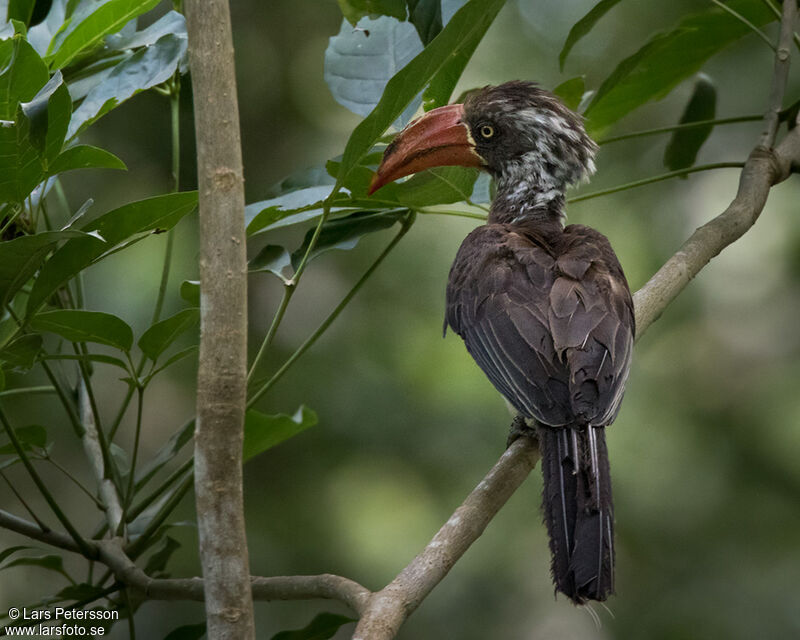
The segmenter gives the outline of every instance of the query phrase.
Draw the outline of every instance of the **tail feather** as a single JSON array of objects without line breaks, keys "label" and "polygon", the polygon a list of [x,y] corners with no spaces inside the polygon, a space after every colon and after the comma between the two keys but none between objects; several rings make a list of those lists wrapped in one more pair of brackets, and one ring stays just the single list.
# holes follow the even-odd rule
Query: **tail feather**
[{"label": "tail feather", "polygon": [[544,481],[543,500],[544,517],[550,537],[553,579],[557,589],[578,605],[590,600],[604,601],[614,590],[613,508],[609,464],[603,427],[554,428],[542,426],[539,433]]}]

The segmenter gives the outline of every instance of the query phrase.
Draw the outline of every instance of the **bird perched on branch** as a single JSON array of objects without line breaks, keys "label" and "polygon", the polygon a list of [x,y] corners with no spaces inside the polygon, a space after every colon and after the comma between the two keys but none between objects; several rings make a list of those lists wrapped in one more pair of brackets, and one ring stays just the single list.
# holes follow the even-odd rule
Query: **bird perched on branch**
[{"label": "bird perched on branch", "polygon": [[531,83],[516,81],[488,87],[469,95],[464,102],[433,109],[407,126],[389,145],[370,187],[370,194],[391,181],[428,168],[449,164],[486,169],[495,179],[496,192],[486,224],[477,228],[463,241],[450,272],[447,288],[445,330],[448,325],[463,338],[466,348],[499,392],[516,408],[526,429],[535,429],[542,456],[544,518],[549,532],[554,586],[577,604],[606,599],[614,590],[614,521],[609,464],[604,432],[619,411],[631,359],[635,326],[632,298],[622,268],[607,239],[599,232],[583,225],[564,226],[565,189],[593,174],[596,145],[585,132],[581,119],[552,94]]}]

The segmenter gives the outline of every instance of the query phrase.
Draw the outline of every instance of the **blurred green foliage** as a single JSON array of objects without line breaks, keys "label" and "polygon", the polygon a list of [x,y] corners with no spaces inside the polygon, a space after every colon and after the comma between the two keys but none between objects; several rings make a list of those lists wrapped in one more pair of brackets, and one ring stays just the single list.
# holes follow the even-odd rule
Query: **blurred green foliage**
[{"label": "blurred green foliage", "polygon": [[[760,223],[705,270],[638,343],[622,413],[608,434],[617,511],[617,592],[598,630],[587,614],[552,596],[547,540],[539,513],[540,479],[536,469],[480,539],[405,625],[400,638],[590,638],[661,639],[794,637],[800,634],[800,607],[793,588],[800,578],[800,393],[800,333],[800,227],[797,216],[800,187],[794,178],[774,189]],[[424,215],[320,341],[273,387],[258,408],[272,414],[290,414],[305,403],[317,413],[319,424],[261,455],[245,467],[247,516],[252,573],[262,575],[333,572],[377,589],[391,579],[423,546],[501,454],[509,421],[507,408],[453,334],[441,339],[445,281],[457,248],[476,220]],[[296,171],[319,166],[341,153],[359,118],[335,103],[322,77],[326,40],[340,31],[342,14],[334,0],[232,1],[247,190],[250,204],[275,196],[274,185]],[[708,11],[706,2],[618,3],[572,50],[561,73],[557,57],[571,27],[596,3],[590,1],[508,0],[453,92],[515,78],[536,80],[549,89],[582,74],[587,87],[598,88],[622,59],[635,54],[654,32],[670,32],[688,13]],[[735,193],[737,171],[728,169],[578,203],[567,209],[571,221],[594,225],[610,238],[634,289],[642,285],[693,229],[723,209]],[[170,190],[169,104],[151,91],[104,115],[80,139],[110,150],[126,162],[128,173],[91,172],[63,178],[67,197],[75,209],[91,195],[98,211]],[[326,253],[310,264],[264,367],[273,371],[311,333],[387,243],[391,230],[365,237],[356,251]],[[138,338],[150,324],[166,239],[157,235],[92,267],[85,275],[86,306],[124,317]],[[717,118],[760,113],[767,103],[773,52],[749,34],[702,67],[717,86]],[[152,383],[142,447],[149,457],[194,413],[194,361],[187,358]],[[591,191],[660,173],[668,135],[603,145]],[[608,131],[610,135],[677,123],[693,91],[689,73],[668,97],[633,111]],[[350,612],[335,603],[257,603],[259,637],[306,626],[319,611]],[[144,603],[136,620],[140,637],[157,638],[203,617],[198,603]],[[699,152],[697,162],[743,160],[759,136],[758,122],[716,128]],[[179,223],[165,318],[185,306],[177,293],[181,281],[197,279],[195,222],[189,216]],[[251,275],[251,343],[254,356],[281,297],[282,282],[267,272]],[[0,574],[0,595],[9,608],[39,598],[50,576],[39,567],[17,566]],[[21,425],[54,424],[69,432],[56,400],[38,395],[35,402],[10,396],[4,404]],[[173,527],[169,534],[182,544],[169,561],[172,575],[197,574],[195,531],[191,525]],[[181,112],[181,185],[195,184],[188,80],[183,82]],[[252,242],[252,257],[266,244],[300,246],[307,228],[303,226],[271,230]],[[101,412],[114,412],[126,391],[115,372],[96,381]],[[66,491],[60,498],[84,527],[98,519],[85,498]],[[51,454],[61,460],[81,455],[79,445],[60,437]],[[120,430],[121,445],[129,446],[134,415],[127,415]],[[3,509],[21,509],[10,491],[0,488]],[[186,499],[177,520],[192,521],[193,503]],[[786,95],[798,97],[800,86],[795,72]],[[2,531],[4,548],[22,539]],[[36,372],[24,384],[47,384]],[[778,33],[774,22],[763,27],[772,38]],[[663,58],[661,70],[668,74],[673,59]],[[13,468],[8,477],[30,483]],[[43,469],[43,475],[57,484],[59,476]],[[122,625],[111,637],[128,637]],[[20,381],[10,372],[7,388]]]}]

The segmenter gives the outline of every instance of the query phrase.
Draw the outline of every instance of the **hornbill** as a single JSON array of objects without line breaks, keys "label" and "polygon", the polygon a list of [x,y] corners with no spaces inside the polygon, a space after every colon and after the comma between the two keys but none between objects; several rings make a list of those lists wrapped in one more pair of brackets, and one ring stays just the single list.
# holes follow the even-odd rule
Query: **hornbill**
[{"label": "hornbill", "polygon": [[463,102],[434,109],[406,126],[386,149],[369,193],[396,179],[434,166],[457,165],[482,168],[495,178],[496,192],[486,224],[473,230],[462,243],[450,272],[447,286],[445,332],[448,325],[462,337],[470,354],[496,388],[518,410],[517,432],[534,430],[541,450],[543,477],[543,514],[549,532],[554,586],[577,604],[606,599],[614,590],[614,521],[609,464],[604,430],[618,414],[631,359],[635,324],[632,299],[624,273],[605,235],[583,225],[564,226],[565,189],[593,174],[596,145],[586,133],[580,117],[549,92],[532,83],[515,81],[473,92]]}]

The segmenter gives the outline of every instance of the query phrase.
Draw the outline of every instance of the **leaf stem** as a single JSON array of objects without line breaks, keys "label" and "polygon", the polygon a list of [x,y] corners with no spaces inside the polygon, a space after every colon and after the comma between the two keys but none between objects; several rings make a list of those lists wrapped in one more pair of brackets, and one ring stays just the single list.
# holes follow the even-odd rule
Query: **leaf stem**
[{"label": "leaf stem", "polygon": [[454,210],[441,210],[426,208],[421,208],[416,210],[418,213],[426,215],[443,215],[473,219],[480,220],[486,222],[487,216],[483,214]]},{"label": "leaf stem", "polygon": [[288,359],[271,378],[260,387],[247,402],[247,409],[252,407],[284,374],[298,358],[302,356],[328,328],[352,299],[381,263],[404,236],[413,224],[415,217],[415,212],[410,210],[399,231],[387,246],[351,289],[337,306],[319,326]]},{"label": "leaf stem", "polygon": [[642,137],[705,126],[712,125],[722,125],[745,122],[758,121],[763,120],[763,114],[748,115],[718,119],[702,120],[655,128],[637,131],[601,139],[596,143],[602,145],[634,138]]},{"label": "leaf stem", "polygon": [[776,46],[768,36],[764,32],[742,15],[730,7],[726,5],[719,0],[711,0],[711,2],[720,8],[725,11],[748,27],[751,31],[757,35],[774,51],[776,51]]},{"label": "leaf stem", "polygon": [[9,397],[17,395],[30,394],[32,395],[37,394],[44,394],[57,393],[57,389],[53,386],[46,385],[42,386],[35,386],[11,389],[0,391],[0,397]]},{"label": "leaf stem", "polygon": [[247,378],[248,385],[257,370],[267,351],[273,340],[279,326],[284,316],[289,303],[296,288],[295,282],[284,283],[283,294],[278,308],[274,316],[268,331],[250,368]]},{"label": "leaf stem", "polygon": [[35,469],[18,439],[4,412],[0,407],[0,420],[11,443],[33,481],[57,518],[68,532],[83,555],[88,558],[96,557],[96,552],[86,542],[61,509],[53,496]]},{"label": "leaf stem", "polygon": [[144,390],[140,385],[137,389],[137,414],[133,450],[128,480],[127,490],[126,490],[123,508],[123,516],[120,520],[120,527],[124,527],[124,523],[126,522],[125,513],[128,509],[132,501],[135,487],[135,473],[138,455],[142,425],[143,405],[143,398]]},{"label": "leaf stem", "polygon": [[12,483],[2,471],[0,471],[0,476],[25,509],[40,528],[44,532],[51,530],[35,513]]},{"label": "leaf stem", "polygon": [[83,435],[84,430],[71,404],[67,395],[62,387],[60,382],[46,360],[41,360],[40,363],[57,394],[67,414],[74,431],[80,439]]},{"label": "leaf stem", "polygon": [[745,163],[741,162],[723,162],[696,166],[670,172],[647,178],[642,179],[614,187],[576,196],[568,199],[567,203],[575,203],[623,191],[642,186],[698,172],[724,168],[742,168]]},{"label": "leaf stem", "polygon": [[71,472],[56,461],[49,454],[45,452],[41,459],[50,463],[76,485],[82,492],[86,494],[101,511],[105,511],[105,505],[92,494],[90,490],[81,483]]}]

